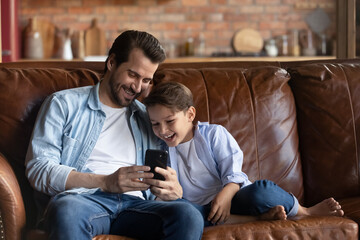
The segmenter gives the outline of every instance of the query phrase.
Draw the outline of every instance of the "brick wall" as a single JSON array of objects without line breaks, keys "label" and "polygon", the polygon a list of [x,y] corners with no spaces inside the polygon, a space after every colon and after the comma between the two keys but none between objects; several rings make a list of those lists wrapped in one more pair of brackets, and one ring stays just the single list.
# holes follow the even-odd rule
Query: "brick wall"
[{"label": "brick wall", "polygon": [[[332,21],[327,33],[328,36],[333,36],[336,29],[335,14],[336,0],[65,0],[19,0],[20,12],[20,18],[19,23],[21,27],[26,26],[29,18],[37,16],[38,18],[47,19],[61,28],[70,28],[74,30],[84,30],[89,27],[92,19],[96,17],[101,28],[105,30],[108,46],[112,41],[123,29],[136,29],[148,31],[157,37],[167,46],[167,42],[173,42],[177,47],[183,46],[190,28],[196,44],[198,40],[200,31],[204,34],[206,41],[206,54],[208,55],[214,52],[232,52],[231,40],[235,32],[244,28],[252,28],[260,32],[261,36],[266,39],[288,33],[292,29],[304,29],[308,28],[304,19],[313,9],[315,3],[320,4],[329,15]],[[312,4],[310,7],[305,4]]]}]

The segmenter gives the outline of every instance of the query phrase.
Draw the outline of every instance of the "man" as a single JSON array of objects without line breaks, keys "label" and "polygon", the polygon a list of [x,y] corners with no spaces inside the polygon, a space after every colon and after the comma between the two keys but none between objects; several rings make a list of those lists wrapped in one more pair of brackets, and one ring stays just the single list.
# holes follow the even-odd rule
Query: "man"
[{"label": "man", "polygon": [[[152,180],[153,174],[149,172],[150,168],[143,165],[145,152],[148,148],[159,148],[159,144],[152,132],[150,123],[144,107],[136,98],[147,89],[159,64],[165,59],[165,53],[158,40],[148,33],[136,31],[126,31],[115,40],[105,63],[105,74],[100,83],[96,85],[57,92],[46,99],[38,115],[27,156],[26,165],[26,173],[30,182],[35,189],[52,197],[45,210],[43,224],[51,239],[89,239],[100,234],[112,234],[125,235],[136,238],[157,239],[201,239],[203,224],[202,216],[193,206],[181,200],[182,189],[172,168],[162,169],[158,172],[164,175],[165,181]],[[176,201],[159,201],[149,200],[151,196],[148,183],[152,183],[153,192],[159,199]]]}]

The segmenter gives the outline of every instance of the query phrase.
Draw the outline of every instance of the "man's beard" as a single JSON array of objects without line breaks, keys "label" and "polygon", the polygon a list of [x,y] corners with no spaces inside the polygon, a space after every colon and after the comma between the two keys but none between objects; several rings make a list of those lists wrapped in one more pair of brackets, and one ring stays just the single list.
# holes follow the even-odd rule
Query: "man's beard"
[{"label": "man's beard", "polygon": [[[110,82],[110,86],[111,96],[117,105],[121,107],[126,107],[130,105],[134,99],[135,99],[142,93],[135,94],[134,98],[130,100],[124,98],[124,100],[121,99],[118,93],[121,91],[122,85],[120,84],[116,84],[114,78],[112,78]],[[133,92],[134,91],[130,88],[126,89]],[[124,88],[123,90],[125,91]]]}]

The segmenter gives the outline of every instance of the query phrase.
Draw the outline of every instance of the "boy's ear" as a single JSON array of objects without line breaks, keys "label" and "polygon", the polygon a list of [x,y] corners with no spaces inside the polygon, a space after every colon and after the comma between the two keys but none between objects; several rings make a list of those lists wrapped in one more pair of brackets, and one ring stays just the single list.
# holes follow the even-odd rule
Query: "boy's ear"
[{"label": "boy's ear", "polygon": [[195,118],[196,114],[196,110],[195,107],[191,106],[190,106],[187,111],[189,120],[191,123]]}]

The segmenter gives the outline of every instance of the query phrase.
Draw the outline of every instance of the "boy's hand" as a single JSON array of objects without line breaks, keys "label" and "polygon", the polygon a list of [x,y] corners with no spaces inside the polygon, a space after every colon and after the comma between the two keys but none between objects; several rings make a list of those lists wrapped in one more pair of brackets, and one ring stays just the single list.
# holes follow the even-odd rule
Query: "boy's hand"
[{"label": "boy's hand", "polygon": [[230,199],[221,191],[222,192],[218,193],[214,199],[211,204],[211,208],[210,212],[208,216],[208,221],[210,221],[214,224],[219,224],[223,223],[227,221],[230,215],[231,203],[231,197]]},{"label": "boy's hand", "polygon": [[210,212],[208,216],[208,221],[210,221],[214,224],[219,224],[223,223],[227,221],[230,215],[231,203],[232,199],[236,193],[240,188],[238,184],[233,183],[229,183],[224,187],[222,191],[219,192],[213,200],[211,204],[211,208]]},{"label": "boy's hand", "polygon": [[168,166],[166,170],[162,168],[156,166],[155,171],[158,173],[164,176],[165,180],[148,179],[144,179],[143,182],[148,184],[151,185],[150,188],[152,193],[157,197],[161,199],[166,201],[175,200],[181,198],[182,198],[183,191],[181,186],[177,178],[176,171]]}]

